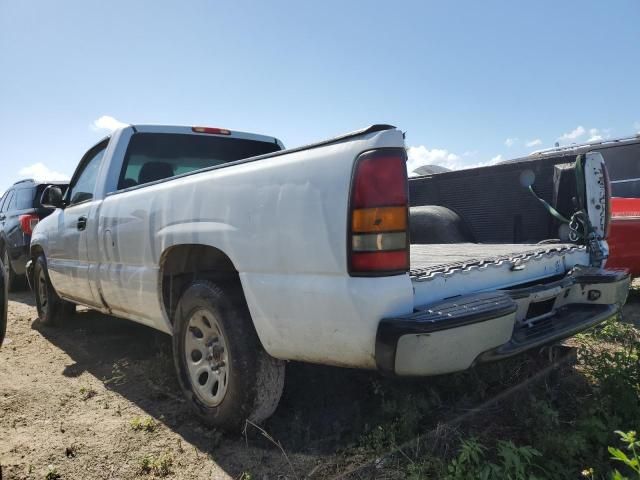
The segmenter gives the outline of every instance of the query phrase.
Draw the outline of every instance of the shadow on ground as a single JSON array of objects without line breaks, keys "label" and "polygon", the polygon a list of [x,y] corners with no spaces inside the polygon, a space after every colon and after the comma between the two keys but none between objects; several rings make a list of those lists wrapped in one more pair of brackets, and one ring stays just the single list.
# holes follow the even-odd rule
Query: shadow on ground
[{"label": "shadow on ground", "polygon": [[33,293],[27,289],[22,289],[18,291],[10,293],[9,300],[27,305],[35,308],[35,301]]},{"label": "shadow on ground", "polygon": [[[242,473],[244,465],[234,463],[234,451],[246,443],[242,435],[224,437],[199,422],[183,399],[175,377],[170,337],[145,326],[78,307],[78,312],[68,317],[60,327],[47,327],[34,318],[31,327],[72,358],[62,373],[71,379],[87,372],[103,382],[106,388],[119,394],[208,454],[232,477]],[[292,362],[287,364],[287,380],[285,390],[277,412],[263,427],[289,452],[310,454],[333,451],[356,440],[363,431],[368,392],[378,377],[375,373],[329,367],[309,365]],[[272,461],[265,453],[278,451],[250,425],[248,442],[251,446],[265,451],[264,461]],[[12,301],[35,307],[32,294],[27,291],[11,293]]]}]

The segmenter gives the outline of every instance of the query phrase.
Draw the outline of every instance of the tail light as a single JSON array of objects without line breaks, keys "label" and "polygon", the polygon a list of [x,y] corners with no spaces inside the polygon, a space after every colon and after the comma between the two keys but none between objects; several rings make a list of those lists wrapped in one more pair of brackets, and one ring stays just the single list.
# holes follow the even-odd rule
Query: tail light
[{"label": "tail light", "polygon": [[192,126],[192,131],[198,133],[210,134],[223,135],[230,135],[231,133],[229,130],[220,128],[210,127],[202,127],[194,126],[193,128]]},{"label": "tail light", "polygon": [[25,215],[20,215],[19,218],[20,226],[23,233],[30,235],[32,234],[33,230],[39,221],[39,216],[32,214],[27,214]]},{"label": "tail light", "polygon": [[402,149],[382,149],[364,153],[357,159],[351,187],[351,197],[349,217],[348,248],[349,271],[352,276],[375,276],[401,274],[409,271],[408,199],[408,183],[406,165],[406,152]]}]

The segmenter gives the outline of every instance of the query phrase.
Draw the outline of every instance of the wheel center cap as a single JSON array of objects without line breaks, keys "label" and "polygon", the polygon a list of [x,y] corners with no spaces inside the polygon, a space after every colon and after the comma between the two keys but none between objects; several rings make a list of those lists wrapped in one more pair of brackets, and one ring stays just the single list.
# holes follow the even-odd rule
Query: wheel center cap
[{"label": "wheel center cap", "polygon": [[212,360],[216,361],[214,362],[219,362],[223,359],[224,349],[221,345],[215,345],[211,347],[211,354]]}]

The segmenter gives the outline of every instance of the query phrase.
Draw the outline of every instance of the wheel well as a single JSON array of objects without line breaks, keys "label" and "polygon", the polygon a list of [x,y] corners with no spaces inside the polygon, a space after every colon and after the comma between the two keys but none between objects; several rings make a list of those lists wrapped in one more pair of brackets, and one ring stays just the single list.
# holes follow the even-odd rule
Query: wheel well
[{"label": "wheel well", "polygon": [[30,249],[30,253],[31,259],[36,259],[39,255],[43,253],[43,250],[41,246],[39,245],[32,245]]},{"label": "wheel well", "polygon": [[[30,257],[33,262],[41,255],[44,255],[44,249],[39,245],[34,245],[30,247]],[[31,270],[27,269],[27,280],[30,286],[33,286],[33,267]]]},{"label": "wheel well", "polygon": [[161,273],[160,277],[163,306],[171,322],[173,323],[173,313],[182,294],[190,283],[196,279],[207,279],[224,283],[235,282],[240,285],[239,275],[233,263],[225,253],[214,247],[196,244],[173,246],[163,252],[160,262]]}]

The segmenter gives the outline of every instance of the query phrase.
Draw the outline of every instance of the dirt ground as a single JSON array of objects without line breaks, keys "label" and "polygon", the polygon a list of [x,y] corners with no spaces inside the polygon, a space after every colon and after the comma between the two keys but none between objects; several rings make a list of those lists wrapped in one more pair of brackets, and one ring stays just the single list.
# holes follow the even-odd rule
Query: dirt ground
[{"label": "dirt ground", "polygon": [[[283,450],[251,428],[247,435],[227,436],[201,426],[181,399],[174,375],[169,338],[143,326],[81,309],[60,328],[48,328],[39,324],[31,292],[11,293],[7,339],[0,353],[0,479],[125,479],[163,476],[178,479],[251,479],[332,477],[348,466],[335,454],[336,448],[357,437],[366,420],[366,410],[360,402],[362,389],[378,377],[373,373],[289,363],[284,395],[276,414],[264,427],[281,446]],[[633,299],[625,309],[625,318],[640,321],[640,299]]]},{"label": "dirt ground", "polygon": [[[229,437],[200,426],[180,397],[173,371],[169,338],[143,326],[81,309],[60,328],[48,328],[39,324],[31,293],[19,292],[10,295],[7,338],[0,352],[0,461],[3,479],[42,479],[53,469],[64,479],[120,479],[140,477],[144,458],[156,459],[171,458],[169,479],[206,478],[216,479],[239,478],[246,472],[265,472],[271,479],[291,471],[291,467],[278,449],[255,435]],[[297,472],[306,473],[315,467],[316,456],[287,453]],[[154,418],[153,431],[134,430],[132,421]]]}]

